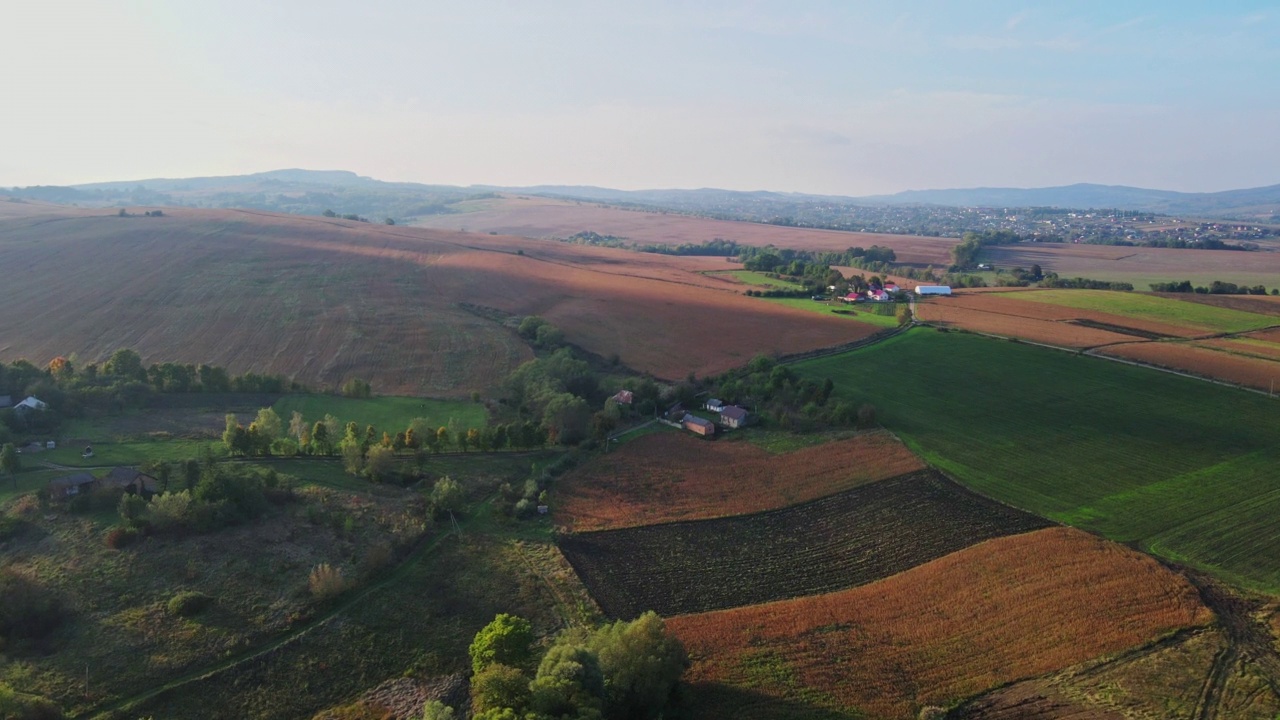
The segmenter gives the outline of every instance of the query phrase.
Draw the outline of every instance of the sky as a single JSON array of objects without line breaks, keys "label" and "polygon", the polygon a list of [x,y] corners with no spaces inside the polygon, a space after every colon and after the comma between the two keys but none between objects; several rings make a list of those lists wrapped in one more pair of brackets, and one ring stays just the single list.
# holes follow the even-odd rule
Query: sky
[{"label": "sky", "polygon": [[1207,192],[1280,183],[1280,4],[1270,2],[853,2],[526,0],[367,0],[362,2],[1,0],[5,21],[0,27],[0,187],[237,174],[285,168],[342,169],[384,180],[460,185],[595,185],[625,189],[710,187],[855,195],[951,187],[1035,187],[1089,182]]}]

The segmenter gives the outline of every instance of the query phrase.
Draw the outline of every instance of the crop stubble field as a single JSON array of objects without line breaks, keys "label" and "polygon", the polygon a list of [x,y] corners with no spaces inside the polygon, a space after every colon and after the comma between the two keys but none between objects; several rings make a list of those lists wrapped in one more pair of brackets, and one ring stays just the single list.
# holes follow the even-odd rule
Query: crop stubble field
[{"label": "crop stubble field", "polygon": [[1243,586],[1275,593],[1280,587],[1280,540],[1269,524],[1280,511],[1280,480],[1269,457],[1276,447],[1274,430],[1280,410],[1276,400],[1204,382],[1111,362],[970,335],[918,329],[858,351],[799,363],[794,367],[801,376],[835,380],[837,394],[875,403],[882,422],[931,463],[980,493],[1056,520],[1140,544],[1161,556],[1201,568]]},{"label": "crop stubble field", "polygon": [[232,370],[283,373],[319,387],[332,387],[353,376],[372,380],[376,392],[450,396],[492,386],[532,353],[509,328],[467,312],[460,304],[486,305],[516,315],[539,314],[561,327],[569,341],[606,357],[616,352],[627,365],[663,377],[713,373],[741,364],[758,352],[788,352],[849,342],[877,331],[874,326],[755,301],[700,271],[725,268],[724,258],[680,258],[517,238],[385,226],[331,219],[229,210],[171,209],[162,218],[122,217],[71,210],[23,216],[0,221],[0,264],[12,272],[0,311],[0,358],[46,362],[54,356],[76,354],[81,363],[103,359],[118,347],[134,347],[146,360],[220,364]]},{"label": "crop stubble field", "polygon": [[414,225],[444,229],[489,232],[537,238],[566,237],[585,231],[620,237],[634,243],[675,245],[706,242],[719,238],[755,246],[773,245],[782,248],[822,251],[844,251],[851,247],[877,245],[893,247],[901,263],[944,265],[950,264],[949,250],[959,239],[874,233],[861,233],[805,228],[792,228],[765,224],[711,219],[668,213],[618,209],[593,204],[543,198],[505,197],[474,204],[475,211],[419,218]]},{"label": "crop stubble field", "polygon": [[936,472],[924,470],[866,485],[800,505],[748,515],[577,534],[561,538],[560,547],[606,614],[627,619],[650,609],[666,616],[719,609],[831,591],[878,580],[987,539],[1045,527],[1046,521],[999,504],[962,488]]},{"label": "crop stubble field", "polygon": [[1020,678],[1056,671],[1091,658],[1140,645],[1177,629],[1207,624],[1212,617],[1191,585],[1149,557],[1073,529],[1053,528],[989,540],[872,584],[833,593],[668,619],[668,626],[689,647],[699,718],[799,717],[796,708],[836,711],[880,718],[914,718],[923,706],[948,704]]},{"label": "crop stubble field", "polygon": [[1105,280],[1131,282],[1137,289],[1146,289],[1150,283],[1189,280],[1198,285],[1208,285],[1213,279],[1247,285],[1264,284],[1270,289],[1280,275],[1280,253],[1132,247],[1078,244],[1020,243],[1013,245],[985,247],[982,252],[982,260],[1006,268],[1040,266],[1047,272],[1054,272],[1063,277],[1082,277]]},{"label": "crop stubble field", "polygon": [[875,432],[778,455],[744,442],[708,442],[684,434],[664,433],[645,436],[595,460],[557,481],[555,522],[569,530],[582,532],[751,513],[805,502],[880,480],[922,469],[924,464],[901,443],[887,433]]}]

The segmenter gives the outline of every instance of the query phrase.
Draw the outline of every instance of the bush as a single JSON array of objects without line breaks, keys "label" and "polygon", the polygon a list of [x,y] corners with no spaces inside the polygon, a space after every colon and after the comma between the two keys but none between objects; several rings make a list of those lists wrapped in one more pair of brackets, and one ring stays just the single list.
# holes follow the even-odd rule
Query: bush
[{"label": "bush", "polygon": [[107,547],[113,549],[120,549],[129,545],[136,541],[140,535],[134,528],[117,526],[110,529],[105,535],[104,540]]},{"label": "bush", "polygon": [[309,589],[313,596],[320,600],[326,600],[338,596],[350,588],[350,584],[342,570],[325,563],[321,563],[313,568],[309,576]]},{"label": "bush", "polygon": [[213,598],[203,593],[195,591],[183,591],[176,594],[168,601],[167,606],[169,613],[182,617],[189,617],[200,613],[212,603]]},{"label": "bush", "polygon": [[0,598],[5,599],[0,605],[0,637],[7,641],[16,638],[42,638],[60,625],[64,616],[64,609],[58,596],[48,589],[40,585],[27,575],[10,568],[0,570]]},{"label": "bush", "polygon": [[42,697],[16,691],[9,685],[0,683],[0,718],[15,720],[61,720],[65,717],[61,710],[53,703]]},{"label": "bush", "polygon": [[184,528],[190,517],[191,494],[186,490],[175,493],[171,492],[154,496],[149,505],[149,517],[155,528],[160,531],[171,531]]}]

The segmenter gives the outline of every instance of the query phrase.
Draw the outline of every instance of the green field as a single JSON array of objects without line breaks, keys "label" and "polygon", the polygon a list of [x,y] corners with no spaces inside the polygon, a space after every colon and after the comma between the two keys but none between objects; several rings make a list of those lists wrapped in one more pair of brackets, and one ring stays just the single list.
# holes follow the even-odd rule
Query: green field
[{"label": "green field", "polygon": [[[895,316],[897,303],[887,303],[880,305],[860,304],[855,307],[838,301],[814,301],[808,298],[762,298],[763,301],[848,319],[880,327],[897,327],[898,323]],[[892,310],[888,315],[881,314],[885,308]],[[837,313],[836,310],[849,311]]]},{"label": "green field", "polygon": [[225,446],[219,441],[174,438],[176,439],[137,440],[114,442],[93,442],[94,457],[82,458],[82,447],[64,447],[32,455],[33,459],[74,467],[92,467],[112,465],[136,465],[148,460],[178,461],[199,458],[204,448],[208,447],[215,457],[226,456]]},{"label": "green field", "polygon": [[1280,593],[1280,534],[1271,529],[1280,509],[1280,471],[1276,471],[1278,402],[1261,396],[1151,370],[972,335],[918,329],[862,350],[796,364],[797,373],[819,379],[832,377],[841,396],[877,406],[879,419],[933,464],[981,493],[1027,510],[1124,541],[1136,541],[1160,556],[1205,568],[1240,585]]},{"label": "green field", "polygon": [[[426,418],[431,426],[444,426],[454,419],[462,428],[481,427],[486,423],[486,414],[483,405],[471,402],[407,397],[377,397],[365,399],[348,398],[329,395],[287,395],[278,400],[273,407],[287,425],[293,411],[300,411],[310,425],[331,413],[343,423],[354,421],[363,426],[372,425],[379,430],[393,433],[406,429],[414,418]],[[245,418],[246,423],[253,418]]]},{"label": "green field", "polygon": [[1203,330],[1208,333],[1225,332],[1242,332],[1276,324],[1275,317],[1220,307],[1143,294],[1111,291],[1079,290],[1044,290],[1032,292],[1019,292],[1015,299],[1032,301],[1080,309],[1111,313],[1120,316]]},{"label": "green field", "polygon": [[718,271],[709,274],[724,275],[733,277],[746,284],[754,286],[793,290],[801,289],[805,286],[792,281],[770,278],[764,273],[745,270],[735,270],[731,271]]}]

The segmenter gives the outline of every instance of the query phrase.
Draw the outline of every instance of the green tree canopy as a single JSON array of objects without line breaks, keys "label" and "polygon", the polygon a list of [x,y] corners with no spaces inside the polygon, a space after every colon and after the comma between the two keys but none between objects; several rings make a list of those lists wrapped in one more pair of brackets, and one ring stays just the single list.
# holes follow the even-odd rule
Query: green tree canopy
[{"label": "green tree canopy", "polygon": [[504,613],[496,616],[494,620],[477,633],[469,649],[472,661],[473,671],[478,673],[491,664],[498,663],[518,668],[527,665],[532,656],[532,645],[534,638],[531,625],[528,621],[520,617]]}]

